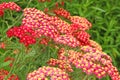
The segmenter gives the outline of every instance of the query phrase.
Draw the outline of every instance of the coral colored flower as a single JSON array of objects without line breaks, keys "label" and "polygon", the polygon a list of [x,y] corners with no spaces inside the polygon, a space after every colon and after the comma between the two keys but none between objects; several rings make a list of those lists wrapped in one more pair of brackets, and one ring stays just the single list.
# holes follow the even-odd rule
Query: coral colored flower
[{"label": "coral colored flower", "polygon": [[24,15],[25,17],[23,19],[22,24],[27,26],[35,30],[36,34],[38,34],[40,37],[41,35],[46,36],[52,38],[58,37],[59,35],[59,33],[56,28],[52,25],[51,25],[50,21],[51,23],[51,17],[50,17],[41,11],[34,8],[28,8],[24,9]]},{"label": "coral colored flower", "polygon": [[102,51],[102,47],[96,42],[92,40],[89,40],[90,44],[90,46],[91,46],[101,51]]},{"label": "coral colored flower", "polygon": [[64,21],[61,19],[57,17],[51,17],[51,19],[50,23],[56,28],[57,28],[58,31],[62,34],[70,34],[70,28],[71,30],[70,24],[65,21]]},{"label": "coral colored flower", "polygon": [[80,43],[80,45],[89,45],[89,40],[90,36],[87,32],[83,31],[78,31],[80,32],[75,32],[71,34],[75,37],[76,37],[76,38]]},{"label": "coral colored flower", "polygon": [[66,10],[62,8],[58,8],[54,10],[54,13],[59,16],[66,17],[64,18],[69,18],[70,17],[70,13]]},{"label": "coral colored flower", "polygon": [[52,66],[58,65],[59,68],[65,71],[73,72],[73,70],[71,66],[66,60],[62,60],[56,59],[51,58],[47,63],[51,66]]},{"label": "coral colored flower", "polygon": [[42,44],[47,45],[49,41],[47,38],[42,38],[39,43]]},{"label": "coral colored flower", "polygon": [[87,30],[91,28],[92,24],[85,18],[77,16],[70,16],[70,18],[69,18],[72,23],[79,25],[82,30]]},{"label": "coral colored flower", "polygon": [[76,47],[80,45],[79,41],[71,35],[62,35],[60,36],[55,38],[54,41],[59,44],[63,44],[67,45],[71,47]]},{"label": "coral colored flower", "polygon": [[70,79],[67,73],[66,73],[60,69],[59,68],[51,67],[47,66],[49,67],[42,66],[44,67],[39,68],[39,69],[32,72],[28,74],[27,79],[28,80],[45,80],[47,76],[50,76],[50,80],[58,80],[56,79],[63,80],[70,80]]}]

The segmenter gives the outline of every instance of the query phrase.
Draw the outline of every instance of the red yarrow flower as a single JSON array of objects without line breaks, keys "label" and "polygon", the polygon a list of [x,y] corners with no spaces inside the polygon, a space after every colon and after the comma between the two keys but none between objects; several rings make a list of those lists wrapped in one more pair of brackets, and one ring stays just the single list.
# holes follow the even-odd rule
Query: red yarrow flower
[{"label": "red yarrow flower", "polygon": [[89,45],[89,42],[90,36],[87,32],[83,31],[78,31],[80,32],[75,32],[72,34],[75,38],[76,36],[76,38],[80,43],[80,45]]},{"label": "red yarrow flower", "polygon": [[5,3],[0,4],[0,9],[4,10],[7,9],[18,11],[21,11],[21,7],[16,4],[17,3],[11,2],[7,2],[9,3],[3,2]]},{"label": "red yarrow flower", "polygon": [[64,18],[69,18],[70,17],[70,13],[66,10],[62,8],[58,8],[54,10],[54,13],[59,16],[66,17]]},{"label": "red yarrow flower", "polygon": [[78,16],[70,16],[69,19],[72,23],[79,25],[82,30],[89,30],[91,28],[92,24],[85,18]]},{"label": "red yarrow flower", "polygon": [[38,37],[37,36],[34,30],[29,27],[25,26],[21,26],[19,27],[15,27],[11,28],[6,32],[8,37],[15,37],[19,38],[21,43],[22,43],[26,46],[29,46],[31,44],[35,44],[36,42],[36,40],[34,40]]}]

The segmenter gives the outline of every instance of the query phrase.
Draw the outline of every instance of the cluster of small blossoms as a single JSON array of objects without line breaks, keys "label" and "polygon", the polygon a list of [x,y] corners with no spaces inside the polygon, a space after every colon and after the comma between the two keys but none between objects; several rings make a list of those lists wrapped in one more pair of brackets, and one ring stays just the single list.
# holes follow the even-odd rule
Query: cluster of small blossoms
[{"label": "cluster of small blossoms", "polygon": [[58,68],[52,67],[47,66],[49,67],[42,66],[44,67],[39,68],[39,69],[28,74],[27,79],[28,80],[45,80],[47,76],[50,76],[50,80],[70,80],[70,79],[67,73],[66,73],[62,70]]},{"label": "cluster of small blossoms", "polygon": [[118,72],[117,68],[112,65],[108,65],[108,75],[110,75],[111,79],[114,80],[120,80],[119,70]]},{"label": "cluster of small blossoms", "polygon": [[78,16],[70,16],[69,20],[73,23],[77,25],[74,26],[79,26],[80,30],[87,30],[91,28],[92,24],[85,18]]},{"label": "cluster of small blossoms", "polygon": [[[0,80],[4,80],[4,79],[9,73],[7,70],[1,69],[0,70]],[[13,74],[6,80],[19,80],[18,76],[14,74]]]},{"label": "cluster of small blossoms", "polygon": [[24,11],[24,17],[22,21],[22,25],[28,25],[26,26],[30,27],[35,30],[35,31],[39,36],[43,35],[51,38],[55,38],[55,37],[59,36],[59,33],[56,28],[52,25],[50,25],[51,18],[47,15],[41,11],[34,8],[28,8],[24,9],[23,13]]},{"label": "cluster of small blossoms", "polygon": [[62,8],[58,8],[54,10],[54,13],[59,16],[61,16],[65,18],[69,19],[70,15],[70,13],[66,10]]},{"label": "cluster of small blossoms", "polygon": [[112,61],[110,57],[111,56],[109,56],[103,52],[100,51],[94,48],[87,46],[85,46],[80,49],[86,53],[86,54],[83,55],[83,59],[82,57],[78,62],[77,60],[75,65],[79,68],[82,68],[84,72],[86,72],[88,74],[94,74],[97,76],[95,77],[101,78],[107,75],[107,74],[110,75],[111,79],[114,80],[120,80],[120,78],[118,70],[112,65]]},{"label": "cluster of small blossoms", "polygon": [[63,60],[69,63],[70,64],[72,64],[78,68],[82,69],[83,71],[84,72],[89,75],[91,74],[92,76],[93,74],[96,75],[96,77],[100,79],[106,76],[106,75],[110,75],[111,79],[114,80],[119,80],[120,78],[118,70],[112,65],[112,61],[110,57],[111,56],[109,56],[103,52],[98,50],[98,49],[90,47],[91,46],[84,46],[80,49],[83,51],[82,53],[71,50],[66,50],[66,52],[64,48],[61,48],[58,53],[58,59]]},{"label": "cluster of small blossoms", "polygon": [[4,10],[7,9],[18,11],[21,11],[20,5],[19,7],[16,3],[12,2],[7,2],[9,3],[3,2],[5,3],[0,4],[0,16],[3,16],[4,14]]},{"label": "cluster of small blossoms", "polygon": [[0,4],[0,9],[5,10],[3,9],[8,9],[17,11],[21,11],[21,7],[16,4],[17,3],[11,2],[7,2],[9,3],[3,2],[5,3]]},{"label": "cluster of small blossoms", "polygon": [[99,50],[100,51],[102,51],[102,49],[101,45],[96,42],[92,40],[89,40],[89,42],[90,46],[91,46]]},{"label": "cluster of small blossoms", "polygon": [[76,47],[80,45],[79,41],[74,37],[71,35],[62,35],[54,39],[55,42],[61,44],[59,43],[67,45],[71,47]]},{"label": "cluster of small blossoms", "polygon": [[69,34],[71,28],[69,23],[68,23],[57,17],[51,17],[51,24],[55,26],[54,27],[58,29],[58,31],[62,34]]},{"label": "cluster of small blossoms", "polygon": [[84,45],[89,45],[89,42],[90,36],[87,32],[83,31],[77,31],[79,32],[74,32],[72,35],[81,43],[79,44],[83,46]]},{"label": "cluster of small blossoms", "polygon": [[66,50],[66,52],[64,48],[61,48],[58,52],[58,59],[55,59],[51,58],[48,62],[48,63],[50,66],[54,66],[58,65],[59,68],[66,71],[70,72],[74,72],[73,71],[71,63],[74,64],[76,60],[80,59],[82,56],[83,55],[79,52],[77,52],[73,50]]},{"label": "cluster of small blossoms", "polygon": [[[89,40],[90,36],[87,32],[83,31],[79,31],[79,27],[77,24],[77,27],[75,22],[74,24],[74,20],[72,21],[74,25],[70,25],[70,24],[64,21],[58,17],[49,16],[43,12],[34,8],[27,8],[23,10],[24,14],[24,17],[22,21],[22,25],[24,25],[30,27],[35,30],[36,34],[38,34],[40,37],[41,35],[49,37],[55,40],[55,42],[59,43],[66,44],[69,46],[75,47],[83,45],[87,45],[89,44]],[[79,20],[77,21],[82,22],[78,24],[83,24],[83,23],[89,26],[91,26],[89,22],[89,21],[86,20],[88,19],[79,18]],[[64,36],[60,34],[65,34],[65,36]],[[70,17],[70,14],[69,15]]]},{"label": "cluster of small blossoms", "polygon": [[72,66],[65,60],[54,59],[52,58],[47,62],[50,66],[54,66],[58,65],[59,68],[65,71],[72,72],[73,72]]},{"label": "cluster of small blossoms", "polygon": [[7,36],[10,37],[18,37],[19,38],[21,43],[22,43],[26,46],[29,46],[31,44],[37,43],[36,42],[35,38],[37,37],[36,34],[33,29],[30,28],[26,26],[19,26],[21,27],[16,27],[10,28],[7,32]]},{"label": "cluster of small blossoms", "polygon": [[41,44],[48,45],[49,39],[45,38],[43,38],[38,42]]},{"label": "cluster of small blossoms", "polygon": [[58,52],[58,59],[63,60],[64,60],[70,63],[75,63],[73,62],[81,58],[83,54],[79,52],[72,50],[66,50],[63,48],[61,48]]}]

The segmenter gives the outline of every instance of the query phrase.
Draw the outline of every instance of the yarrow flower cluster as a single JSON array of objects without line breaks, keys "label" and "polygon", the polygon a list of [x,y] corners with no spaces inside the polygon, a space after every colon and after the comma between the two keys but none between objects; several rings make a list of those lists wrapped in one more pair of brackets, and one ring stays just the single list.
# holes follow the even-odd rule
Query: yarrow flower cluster
[{"label": "yarrow flower cluster", "polygon": [[25,46],[29,46],[29,44],[33,44],[36,43],[35,37],[36,38],[37,37],[36,34],[33,29],[30,28],[26,26],[19,26],[21,27],[16,27],[10,28],[7,32],[7,36],[10,37],[18,37],[19,38],[21,43],[25,44]]},{"label": "yarrow flower cluster", "polygon": [[[63,48],[61,48],[58,52],[58,59],[51,58],[47,63],[51,66],[56,66],[60,68],[50,67],[46,67],[44,66],[35,71],[32,72],[28,74],[27,79],[28,80],[44,80],[49,79],[46,77],[50,77],[51,80],[71,80],[66,72],[73,72],[72,66],[74,66],[77,68],[82,69],[82,71],[89,75],[94,75],[98,78],[100,79],[105,76],[108,75],[110,76],[112,80],[120,80],[119,72],[118,71],[116,67],[112,65],[112,59],[106,53],[102,52],[102,49],[100,45],[94,41],[92,40],[90,40],[90,35],[85,31],[90,29],[92,25],[87,19],[82,17],[76,16],[71,16],[71,14],[69,12],[62,8],[58,8],[53,11],[57,16],[51,16],[47,14],[46,14],[42,11],[38,10],[34,8],[25,8],[23,11],[23,17],[21,26],[17,27],[18,26],[15,26],[11,28],[7,31],[7,36],[10,37],[15,37],[19,38],[20,43],[22,43],[26,46],[28,46],[31,44],[35,44],[38,37],[40,39],[39,43],[47,45],[50,40],[52,40],[57,44],[62,44],[67,45],[74,48],[76,47],[80,48],[81,51],[78,52],[73,50],[66,50]],[[21,9],[18,5],[13,2],[8,2],[10,3],[4,3],[0,4],[0,15],[1,17],[4,13],[4,9],[9,9],[17,11],[20,11]],[[70,23],[63,20],[58,16],[61,16],[65,18],[70,21]],[[2,72],[1,74],[0,72],[0,79],[4,79],[4,75],[1,76]],[[9,73],[5,71],[4,71],[6,76]],[[47,1],[45,0],[38,0],[41,1]],[[9,60],[9,58],[6,60],[5,61]]]},{"label": "yarrow flower cluster", "polygon": [[72,66],[65,60],[60,60],[51,58],[47,63],[51,66],[59,65],[58,66],[59,68],[65,71],[72,72],[73,72]]},{"label": "yarrow flower cluster", "polygon": [[[0,80],[4,80],[4,79],[9,73],[7,70],[1,69],[0,70]],[[14,74],[13,74],[6,80],[19,80],[18,76]]]},{"label": "yarrow flower cluster", "polygon": [[55,38],[55,37],[59,36],[59,34],[57,30],[54,26],[50,25],[50,19],[51,21],[50,17],[41,11],[34,8],[27,8],[25,9],[24,10],[24,16],[25,16],[22,21],[23,26],[24,25],[28,25],[26,26],[30,27],[35,30],[35,31],[39,36],[43,35],[51,38]]},{"label": "yarrow flower cluster", "polygon": [[73,35],[80,43],[80,45],[89,45],[89,42],[90,36],[87,32],[83,31],[78,31],[80,32],[74,32]]},{"label": "yarrow flower cluster", "polygon": [[62,8],[58,8],[54,10],[54,12],[56,15],[64,17],[69,19],[70,15],[70,13],[66,10]]},{"label": "yarrow flower cluster", "polygon": [[70,64],[73,64],[76,60],[81,58],[82,56],[83,55],[79,52],[77,52],[73,50],[67,50],[66,52],[64,48],[61,48],[58,52],[58,59],[54,59],[52,58],[47,62],[50,66],[54,66],[58,65],[59,68],[65,71],[72,72],[73,72],[72,65]]},{"label": "yarrow flower cluster", "polygon": [[91,74],[91,73],[96,75],[96,77],[101,78],[107,75],[108,74],[111,78],[113,80],[119,80],[120,78],[118,70],[112,65],[112,59],[107,54],[96,49],[88,46],[85,46],[80,49],[86,53],[86,54],[83,55],[83,59],[82,57],[79,61],[76,62],[76,66],[79,68],[83,68],[83,71],[89,74]]},{"label": "yarrow flower cluster", "polygon": [[69,34],[71,28],[69,23],[68,23],[57,17],[51,17],[52,19],[51,20],[51,24],[54,25],[55,29],[56,27],[57,29],[60,33],[61,34]]},{"label": "yarrow flower cluster", "polygon": [[3,16],[4,14],[4,10],[7,9],[13,10],[16,11],[21,11],[21,7],[16,4],[17,3],[11,2],[7,2],[9,3],[3,2],[5,3],[0,4],[0,16]]},{"label": "yarrow flower cluster", "polygon": [[99,44],[93,40],[89,40],[89,45],[94,48],[99,49],[97,50],[102,51],[102,47],[99,45],[101,44]]},{"label": "yarrow flower cluster", "polygon": [[[119,80],[120,78],[119,73],[117,69],[117,68],[112,65],[112,61],[110,57],[111,56],[109,56],[105,53],[101,51],[98,50],[98,49],[90,47],[91,46],[83,46],[82,48],[81,46],[81,50],[84,52],[77,52],[73,50],[66,50],[63,48],[60,49],[58,53],[58,59],[50,59],[48,62],[49,65],[55,66],[56,64],[60,65],[59,61],[65,61],[67,64],[68,65],[71,67],[69,69],[68,66],[66,69],[67,71],[68,69],[73,70],[71,64],[72,64],[77,68],[84,70],[82,71],[89,75],[94,75],[98,78],[100,79],[106,76],[107,75],[109,75],[110,76],[112,80]],[[64,68],[67,66],[65,65],[63,63],[62,67],[58,67],[60,68],[64,70],[63,68]],[[68,71],[70,72],[72,71]]]},{"label": "yarrow flower cluster", "polygon": [[58,37],[53,40],[57,43],[59,43],[64,44],[69,46],[74,47],[80,46],[80,44],[78,40],[74,37],[71,35],[62,35]]},{"label": "yarrow flower cluster", "polygon": [[[79,31],[77,29],[80,27],[78,26],[77,26],[78,28],[76,29],[74,31],[73,27],[74,27],[72,24],[72,26],[68,23],[64,21],[58,17],[50,16],[41,11],[34,8],[27,8],[23,10],[24,13],[24,17],[22,21],[22,25],[27,26],[31,28],[35,31],[35,33],[39,35],[39,37],[44,36],[52,38],[56,43],[58,43],[67,44],[68,46],[75,47],[83,45],[88,45],[90,36],[89,35],[87,32],[83,31]],[[82,19],[81,22],[81,23],[88,24],[90,26],[91,26],[89,22],[90,21],[88,21],[85,19],[81,18],[78,20]],[[71,17],[73,17],[69,15],[71,14],[67,15]],[[61,15],[64,16],[64,15],[65,14]],[[76,30],[77,30],[77,32],[75,32]],[[64,36],[62,35],[65,34]]]},{"label": "yarrow flower cluster", "polygon": [[69,20],[76,26],[78,26],[80,30],[89,30],[91,28],[92,24],[85,18],[78,16],[70,16]]},{"label": "yarrow flower cluster", "polygon": [[60,69],[58,68],[52,67],[46,66],[48,67],[44,66],[40,68],[39,69],[28,74],[27,79],[28,80],[44,80],[49,79],[45,77],[50,76],[50,80],[70,80],[70,79],[67,73],[66,73]]}]

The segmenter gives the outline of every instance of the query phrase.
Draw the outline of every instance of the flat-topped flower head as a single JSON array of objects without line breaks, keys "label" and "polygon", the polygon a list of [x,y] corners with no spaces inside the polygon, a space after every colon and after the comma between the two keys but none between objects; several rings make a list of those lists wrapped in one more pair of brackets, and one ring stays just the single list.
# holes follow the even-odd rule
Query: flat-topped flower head
[{"label": "flat-topped flower head", "polygon": [[62,44],[67,45],[71,47],[76,47],[80,45],[79,41],[74,37],[71,35],[62,35],[60,36],[55,38],[54,41],[59,44]]},{"label": "flat-topped flower head", "polygon": [[70,63],[65,60],[54,59],[52,58],[47,62],[50,66],[54,66],[58,65],[59,68],[65,71],[72,72],[73,72],[72,65],[71,67]]},{"label": "flat-topped flower head", "polygon": [[101,44],[99,44],[93,40],[89,40],[89,42],[90,46],[91,46],[101,51],[102,51],[102,47],[99,45]]},{"label": "flat-topped flower head", "polygon": [[67,10],[66,10],[62,8],[56,8],[54,11],[55,14],[59,16],[61,16],[65,18],[68,18],[69,20],[70,14]]},{"label": "flat-topped flower head", "polygon": [[41,35],[46,36],[52,38],[58,37],[59,35],[59,33],[57,29],[52,25],[51,25],[50,21],[52,20],[51,17],[48,16],[48,15],[41,11],[34,8],[27,8],[23,10],[24,14],[24,17],[22,21],[22,25],[25,25],[35,30],[36,34],[38,34],[40,37]]},{"label": "flat-topped flower head", "polygon": [[7,2],[9,3],[3,2],[5,3],[0,4],[0,9],[4,10],[7,9],[18,11],[21,11],[21,7],[16,4],[17,3],[11,2]]},{"label": "flat-topped flower head", "polygon": [[89,45],[89,42],[90,36],[87,32],[83,31],[77,31],[79,32],[75,32],[71,34],[79,41],[81,46]]},{"label": "flat-topped flower head", "polygon": [[71,22],[79,26],[81,30],[89,30],[91,28],[92,24],[85,18],[78,16],[70,16],[70,18],[69,18]]},{"label": "flat-topped flower head", "polygon": [[63,80],[70,80],[70,79],[67,73],[66,73],[62,70],[58,68],[52,67],[46,66],[48,67],[44,66],[40,68],[39,69],[32,72],[28,74],[27,79],[28,80],[40,80],[38,79],[43,80],[45,80],[48,75],[50,78],[50,80],[58,80],[56,79]]}]

